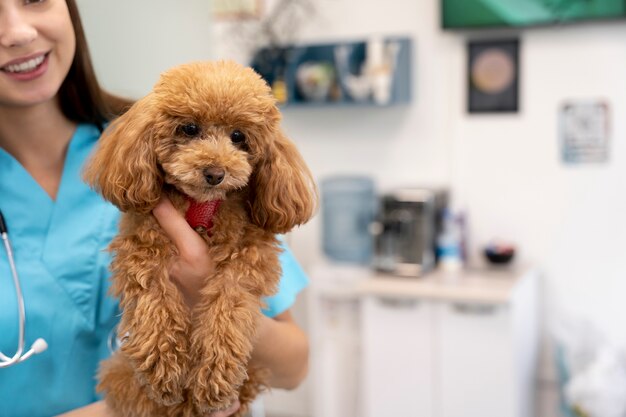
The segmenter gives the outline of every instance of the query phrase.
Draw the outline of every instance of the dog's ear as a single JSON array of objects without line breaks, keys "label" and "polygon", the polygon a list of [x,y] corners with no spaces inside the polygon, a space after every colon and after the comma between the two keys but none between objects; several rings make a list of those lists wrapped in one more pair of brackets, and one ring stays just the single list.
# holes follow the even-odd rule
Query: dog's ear
[{"label": "dog's ear", "polygon": [[160,197],[163,179],[157,163],[152,127],[155,121],[153,115],[152,96],[148,95],[134,104],[128,111],[113,122],[103,133],[98,142],[95,153],[88,162],[84,174],[85,181],[106,199],[114,204],[122,211],[136,211],[144,213],[151,211],[158,201]]},{"label": "dog's ear", "polygon": [[306,223],[315,212],[317,204],[317,189],[311,174],[302,157],[294,145],[278,128],[273,134],[273,138],[260,156],[261,160],[256,165],[253,178],[251,216],[254,223],[266,230],[276,233],[286,233],[294,227]]}]

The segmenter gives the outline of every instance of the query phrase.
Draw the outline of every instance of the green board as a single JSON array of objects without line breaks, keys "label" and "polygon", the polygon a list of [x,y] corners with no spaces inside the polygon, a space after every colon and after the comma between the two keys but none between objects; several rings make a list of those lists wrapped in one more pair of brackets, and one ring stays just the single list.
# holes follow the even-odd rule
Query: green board
[{"label": "green board", "polygon": [[545,25],[579,21],[613,19],[626,17],[626,0],[441,0],[442,10],[442,26],[446,29],[477,28],[488,27],[519,27]]}]

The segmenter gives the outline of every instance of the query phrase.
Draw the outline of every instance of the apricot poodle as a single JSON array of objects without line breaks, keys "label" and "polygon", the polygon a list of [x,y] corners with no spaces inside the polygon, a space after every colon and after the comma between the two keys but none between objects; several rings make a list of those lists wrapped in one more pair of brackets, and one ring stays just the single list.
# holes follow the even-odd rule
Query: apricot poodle
[{"label": "apricot poodle", "polygon": [[[244,415],[249,403],[265,385],[267,372],[248,365],[264,298],[276,292],[281,273],[279,260],[280,246],[276,237],[309,220],[315,211],[317,191],[310,172],[293,144],[283,133],[280,126],[281,116],[268,85],[252,70],[228,61],[186,64],[164,72],[152,91],[106,129],[85,171],[87,182],[123,212],[119,234],[111,243],[113,292],[119,298],[123,312],[118,332],[126,337],[120,349],[101,365],[99,390],[105,393],[107,403],[119,417],[188,416],[206,416],[209,412],[225,409],[238,397],[242,405],[237,415]],[[191,313],[168,275],[168,265],[178,250],[164,233],[151,213],[163,193],[167,196],[207,243],[207,251],[216,264],[214,273],[206,277],[201,300]]]}]

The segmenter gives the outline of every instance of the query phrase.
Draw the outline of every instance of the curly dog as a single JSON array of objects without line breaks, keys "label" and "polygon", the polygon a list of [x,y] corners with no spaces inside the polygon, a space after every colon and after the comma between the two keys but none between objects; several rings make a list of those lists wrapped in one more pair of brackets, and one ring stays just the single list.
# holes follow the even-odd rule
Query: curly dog
[{"label": "curly dog", "polygon": [[[248,365],[264,298],[276,292],[281,273],[279,260],[280,246],[276,236],[308,221],[316,209],[317,191],[310,172],[293,143],[283,133],[280,126],[281,115],[268,85],[252,70],[229,61],[192,63],[173,68],[162,75],[153,90],[107,127],[85,171],[87,182],[123,212],[119,233],[109,247],[114,256],[111,266],[113,294],[119,298],[123,312],[118,332],[125,336],[120,349],[101,365],[99,390],[105,393],[108,404],[119,417],[199,416],[228,407],[238,397],[242,405],[237,415],[244,415],[249,403],[267,383],[267,372]],[[163,194],[167,195],[174,205],[206,241],[207,251],[216,264],[214,273],[207,277],[201,293],[202,299],[191,313],[168,273],[168,266],[178,250],[161,229],[151,212]]]}]

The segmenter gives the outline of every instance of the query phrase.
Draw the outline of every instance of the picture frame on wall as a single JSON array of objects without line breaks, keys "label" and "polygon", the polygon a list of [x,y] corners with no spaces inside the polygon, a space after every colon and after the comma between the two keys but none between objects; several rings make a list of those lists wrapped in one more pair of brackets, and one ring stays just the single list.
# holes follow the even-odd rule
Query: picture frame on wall
[{"label": "picture frame on wall", "polygon": [[519,39],[504,39],[502,40],[491,40],[469,41],[468,46],[467,78],[468,88],[468,113],[495,113],[518,112],[519,106]]}]

